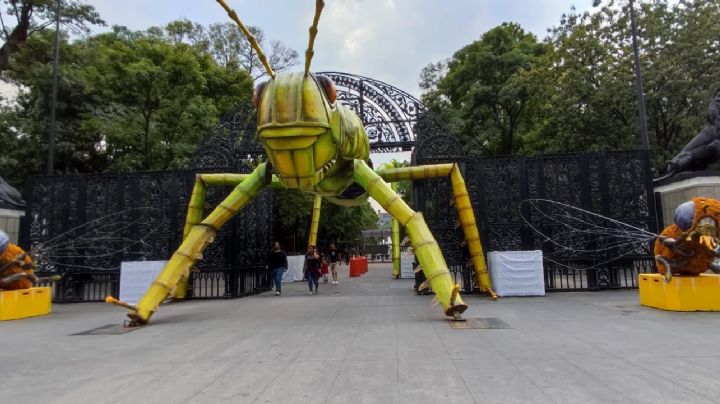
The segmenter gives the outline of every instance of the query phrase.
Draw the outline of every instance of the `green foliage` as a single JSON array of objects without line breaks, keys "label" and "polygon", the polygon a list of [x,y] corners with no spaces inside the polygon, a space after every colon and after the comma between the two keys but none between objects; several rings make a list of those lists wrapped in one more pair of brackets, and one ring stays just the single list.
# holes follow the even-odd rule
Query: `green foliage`
[{"label": "green foliage", "polygon": [[361,230],[373,229],[377,228],[378,221],[378,217],[376,213],[372,208],[369,202],[365,202],[358,206],[350,207],[344,207],[323,201],[319,229],[318,244],[322,249],[327,248],[330,242],[337,241],[351,241],[361,239]]},{"label": "green foliage", "polygon": [[517,24],[505,23],[487,32],[478,40],[456,52],[445,67],[443,62],[426,66],[421,77],[421,86],[427,90],[422,99],[459,131],[461,141],[476,152],[483,150],[492,154],[513,154],[521,150],[522,144],[521,134],[530,130],[535,122],[526,72],[533,68],[546,49],[532,34],[527,33]]},{"label": "green foliage", "polygon": [[[0,52],[0,73],[9,68],[10,58],[22,48],[30,37],[37,32],[41,32],[56,21],[57,0],[1,0],[0,5],[0,21],[2,25],[0,32],[0,38],[3,42]],[[63,0],[60,14],[60,21],[61,27],[75,33],[81,34],[89,32],[89,25],[104,25],[104,21],[100,17],[94,7],[75,0]]]},{"label": "green foliage", "polygon": [[[543,125],[533,136],[533,149],[540,151],[573,151],[611,149],[635,149],[641,146],[633,68],[631,33],[628,6],[620,7],[612,0],[595,13],[571,14],[564,17],[561,25],[552,31],[551,41],[553,49],[540,69],[534,73],[538,99],[542,99]],[[714,90],[720,83],[720,71],[713,67],[720,63],[720,26],[716,23],[720,17],[720,0],[671,2],[658,0],[643,3],[636,10],[639,44],[646,102],[648,128],[654,165],[659,169],[701,129],[708,102]]]},{"label": "green foliage", "polygon": [[[250,99],[253,85],[248,74],[241,70],[230,70],[218,65],[207,52],[182,42],[172,42],[154,33],[129,31],[117,26],[114,31],[72,42],[62,41],[57,113],[57,129],[56,172],[91,172],[165,169],[183,167],[205,133],[216,124],[220,116],[231,111]],[[21,87],[16,106],[4,113],[6,124],[26,146],[18,149],[13,148],[6,160],[10,179],[20,187],[27,177],[42,172],[46,152],[51,63],[54,32],[43,32],[30,39],[25,48],[14,57],[12,67],[7,73],[8,79]],[[19,165],[11,169],[12,161]]]},{"label": "green foliage", "polygon": [[[275,190],[275,203],[274,207],[275,223],[275,232],[287,251],[304,252],[307,247],[314,195],[294,189]],[[361,238],[361,230],[374,229],[377,225],[378,219],[370,204],[366,202],[358,206],[348,208],[323,201],[319,226],[318,245],[322,248],[326,248],[330,242],[341,241],[351,241]]]},{"label": "green foliage", "polygon": [[[641,144],[638,117],[628,1],[607,0],[600,7],[584,13],[571,12],[562,16],[559,26],[549,29],[549,37],[541,44],[515,24],[504,24],[487,32],[477,41],[460,50],[449,60],[428,65],[419,77],[425,103],[456,131],[468,152],[484,154],[567,152],[594,150],[638,149]],[[720,83],[720,23],[720,0],[655,0],[635,2],[651,151],[654,165],[658,170],[702,128],[709,100]]]}]

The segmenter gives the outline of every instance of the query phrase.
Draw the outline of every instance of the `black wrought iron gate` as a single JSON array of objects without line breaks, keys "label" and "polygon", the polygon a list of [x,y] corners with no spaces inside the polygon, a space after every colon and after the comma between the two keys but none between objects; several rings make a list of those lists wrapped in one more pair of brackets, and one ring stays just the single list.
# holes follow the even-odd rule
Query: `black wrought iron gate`
[{"label": "black wrought iron gate", "polygon": [[[413,154],[413,164],[431,164],[445,162],[457,162],[461,164],[478,223],[485,251],[541,250],[552,259],[545,259],[545,283],[547,291],[560,290],[627,288],[637,287],[637,274],[655,271],[649,244],[641,246],[634,252],[620,258],[609,256],[590,256],[586,254],[554,255],[552,244],[543,241],[522,219],[519,211],[521,201],[528,199],[547,199],[582,208],[657,233],[657,225],[649,157],[645,151],[593,152],[573,154],[495,157],[465,156],[459,143],[445,128],[432,121],[426,121],[418,132],[419,143]],[[476,286],[462,247],[463,236],[461,228],[457,224],[457,214],[449,199],[452,194],[449,179],[415,181],[413,187],[415,208],[422,212],[437,239],[456,277],[466,291],[474,290]],[[530,216],[534,227],[553,232],[552,225],[525,212],[526,217]]]},{"label": "black wrought iron gate", "polygon": [[[174,171],[34,177],[25,194],[27,205],[26,215],[21,226],[21,244],[27,248],[39,245],[78,226],[72,237],[99,225],[88,225],[85,231],[82,224],[107,215],[132,209],[128,215],[145,214],[143,220],[135,220],[131,226],[119,227],[117,238],[105,238],[93,244],[93,250],[106,252],[82,258],[82,263],[64,261],[41,265],[40,270],[47,273],[62,273],[64,278],[55,285],[55,300],[64,302],[87,301],[100,301],[110,294],[117,296],[119,285],[119,269],[121,261],[166,260],[176,250],[181,240],[189,196],[198,172],[250,172],[257,160],[238,133],[254,133],[254,114],[247,110],[240,110],[222,121],[205,140],[192,159],[193,169]],[[236,297],[270,289],[270,279],[265,269],[266,254],[272,242],[273,216],[273,192],[264,190],[234,218],[220,230],[213,243],[208,246],[190,277],[189,296],[193,298],[223,298]],[[206,202],[206,214],[230,193],[229,188],[209,187]],[[63,257],[82,257],[86,252],[68,245],[63,251]],[[140,207],[152,207],[147,211],[139,210]],[[127,242],[142,239],[142,243]],[[245,151],[238,153],[241,145]]]}]

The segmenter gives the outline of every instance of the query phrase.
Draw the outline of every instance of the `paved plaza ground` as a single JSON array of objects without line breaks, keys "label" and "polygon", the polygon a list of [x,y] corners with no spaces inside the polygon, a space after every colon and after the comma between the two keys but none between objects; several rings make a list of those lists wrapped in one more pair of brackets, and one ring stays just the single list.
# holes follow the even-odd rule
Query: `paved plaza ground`
[{"label": "paved plaza ground", "polygon": [[123,321],[123,310],[101,303],[54,305],[51,316],[0,323],[0,403],[22,403],[399,403],[701,403],[720,402],[720,313],[674,313],[639,307],[636,291],[557,293],[535,298],[505,298],[494,302],[482,297],[468,296],[466,318],[496,318],[508,324],[510,329],[452,329],[438,307],[430,307],[431,296],[414,295],[411,280],[391,280],[389,264],[375,264],[363,278],[347,278],[347,267],[343,267],[341,285],[321,284],[320,294],[309,297],[305,283],[285,284],[281,298],[270,293],[234,300],[196,301],[163,306],[149,326],[121,335],[70,335]]}]

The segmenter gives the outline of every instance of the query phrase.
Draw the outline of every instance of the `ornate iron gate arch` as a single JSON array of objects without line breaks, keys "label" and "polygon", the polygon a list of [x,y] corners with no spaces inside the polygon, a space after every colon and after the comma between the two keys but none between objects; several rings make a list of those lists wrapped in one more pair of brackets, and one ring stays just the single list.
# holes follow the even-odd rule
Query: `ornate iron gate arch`
[{"label": "ornate iron gate arch", "polygon": [[329,77],[336,83],[338,101],[349,107],[361,118],[369,138],[372,151],[379,152],[410,151],[415,144],[416,140],[416,132],[415,127],[419,117],[427,111],[422,102],[412,95],[389,84],[363,76],[339,72],[318,72]]},{"label": "ornate iron gate arch", "polygon": [[190,167],[199,170],[214,171],[223,170],[238,173],[248,173],[252,171],[255,163],[265,155],[265,151],[256,134],[256,111],[252,103],[245,103],[223,117],[202,141],[190,158]]},{"label": "ornate iron gate arch", "polygon": [[[371,151],[378,152],[410,151],[417,143],[418,126],[428,111],[420,100],[406,92],[386,83],[367,77],[339,72],[320,72],[335,81],[337,92],[337,100],[351,109],[361,118],[370,141]],[[222,118],[220,122],[201,143],[192,156],[190,166],[194,168],[201,168],[214,170],[220,168],[234,168],[233,172],[247,172],[247,167],[242,166],[235,168],[234,164],[245,160],[256,161],[264,156],[265,152],[256,134],[256,110],[248,102]]]}]

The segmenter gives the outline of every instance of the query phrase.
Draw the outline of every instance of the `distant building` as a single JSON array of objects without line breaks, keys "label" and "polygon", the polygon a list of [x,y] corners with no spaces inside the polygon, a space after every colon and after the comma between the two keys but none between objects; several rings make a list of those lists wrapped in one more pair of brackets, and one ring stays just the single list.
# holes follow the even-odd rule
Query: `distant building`
[{"label": "distant building", "polygon": [[386,212],[378,211],[378,214],[379,228],[383,229],[392,227],[391,226],[392,216]]}]

